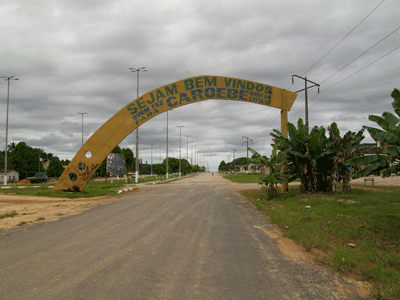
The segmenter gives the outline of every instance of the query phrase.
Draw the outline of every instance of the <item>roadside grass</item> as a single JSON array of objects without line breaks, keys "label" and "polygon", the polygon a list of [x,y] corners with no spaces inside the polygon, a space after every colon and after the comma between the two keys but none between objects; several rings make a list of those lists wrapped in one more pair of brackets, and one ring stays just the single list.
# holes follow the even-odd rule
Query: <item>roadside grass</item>
[{"label": "roadside grass", "polygon": [[243,195],[260,210],[266,214],[270,220],[281,228],[286,236],[292,239],[309,251],[314,248],[326,253],[326,257],[318,259],[319,263],[326,265],[342,274],[350,275],[357,280],[369,281],[373,286],[373,294],[376,299],[400,299],[400,187],[375,186],[366,188],[362,187],[353,187],[351,194],[300,194],[298,186],[290,187],[288,193],[282,193],[276,198],[270,201],[266,200],[265,192],[261,190],[251,191],[241,191]]},{"label": "roadside grass", "polygon": [[[72,192],[54,191],[54,183],[33,185],[26,185],[21,188],[13,185],[9,185],[8,188],[4,188],[0,189],[0,194],[20,195],[33,196],[45,197],[66,198],[70,199],[83,198],[88,198],[104,196],[108,196],[113,197],[119,195],[118,192],[123,186],[136,184],[134,178],[129,179],[129,183],[127,183],[125,179],[113,179],[112,184],[110,178],[106,180],[91,180],[86,186],[83,192]],[[138,183],[143,183],[161,180],[165,180],[165,176],[147,176],[145,177],[139,177]],[[178,177],[178,175],[171,175],[170,178]]]},{"label": "roadside grass", "polygon": [[11,186],[5,189],[0,189],[0,194],[20,195],[33,196],[63,198],[73,199],[78,198],[89,198],[103,196],[117,196],[120,189],[126,184],[125,180],[113,180],[113,185],[109,179],[107,182],[103,181],[90,181],[85,188],[83,192],[72,192],[54,191],[54,184],[42,184],[39,186],[25,186],[21,188]]},{"label": "roadside grass", "polygon": [[11,218],[12,218],[17,215],[19,214],[14,211],[10,212],[12,213],[7,213],[0,215],[0,219]]},{"label": "roadside grass", "polygon": [[245,183],[259,183],[261,177],[265,176],[266,175],[256,174],[248,173],[250,174],[242,173],[233,173],[231,174],[223,174],[224,178],[228,179],[234,182]]}]

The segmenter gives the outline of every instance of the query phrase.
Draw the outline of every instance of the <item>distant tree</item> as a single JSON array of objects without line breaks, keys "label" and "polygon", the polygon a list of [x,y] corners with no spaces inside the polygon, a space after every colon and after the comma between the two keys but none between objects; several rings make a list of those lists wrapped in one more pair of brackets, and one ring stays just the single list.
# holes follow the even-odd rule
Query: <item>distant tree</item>
[{"label": "distant tree", "polygon": [[7,148],[8,152],[12,152],[16,147],[16,143],[15,142],[11,142],[8,146]]},{"label": "distant tree", "polygon": [[121,150],[122,154],[124,155],[126,164],[128,171],[133,171],[135,167],[135,160],[133,152],[130,148],[124,148],[122,149]]},{"label": "distant tree", "polygon": [[46,172],[49,177],[60,177],[64,170],[64,168],[61,162],[58,157],[53,157],[49,164],[48,168],[47,168]]},{"label": "distant tree", "polygon": [[158,175],[162,175],[166,174],[166,170],[165,166],[164,166],[161,164],[157,164],[153,165],[153,172]]},{"label": "distant tree", "polygon": [[227,165],[224,160],[222,161],[221,162],[218,168],[219,171],[227,171]]},{"label": "distant tree", "polygon": [[28,176],[34,176],[37,171],[38,173],[38,152],[34,149],[28,146],[27,146],[25,142],[19,142],[16,146],[14,150],[11,152],[10,157],[13,163],[13,167],[19,174],[19,178],[22,179],[26,178]]},{"label": "distant tree", "polygon": [[65,160],[61,160],[62,165],[65,166],[69,165],[70,161],[71,160],[66,159]]},{"label": "distant tree", "polygon": [[[179,172],[179,159],[173,157],[169,157],[168,160],[168,169],[169,173],[175,173]],[[166,169],[166,159],[163,160],[162,164]]]}]

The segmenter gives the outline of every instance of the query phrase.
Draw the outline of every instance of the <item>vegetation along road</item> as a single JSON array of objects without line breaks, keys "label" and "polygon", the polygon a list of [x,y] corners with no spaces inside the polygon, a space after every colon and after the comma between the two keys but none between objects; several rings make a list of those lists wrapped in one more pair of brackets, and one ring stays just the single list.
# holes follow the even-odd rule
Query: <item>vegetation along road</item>
[{"label": "vegetation along road", "polygon": [[62,218],[56,221],[0,232],[1,258],[1,299],[209,299],[358,299],[354,286],[327,270],[299,257],[286,255],[281,252],[276,239],[270,234],[275,228],[267,222],[265,216],[259,212],[234,190],[243,185],[232,183],[218,175],[204,174],[195,177],[158,185],[143,185],[138,192],[123,196],[120,200],[99,205],[80,214]]}]

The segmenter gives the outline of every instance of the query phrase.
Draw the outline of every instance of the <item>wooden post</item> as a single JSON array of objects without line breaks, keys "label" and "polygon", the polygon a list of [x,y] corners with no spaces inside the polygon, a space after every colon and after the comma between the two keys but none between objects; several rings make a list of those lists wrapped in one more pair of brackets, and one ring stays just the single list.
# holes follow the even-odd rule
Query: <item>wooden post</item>
[{"label": "wooden post", "polygon": [[[288,114],[287,110],[282,109],[281,112],[281,133],[287,137],[288,135],[287,123],[288,121]],[[286,181],[282,186],[282,192],[288,191],[288,184]],[[282,168],[282,172],[285,172],[287,169],[287,163],[285,163],[285,164]]]}]

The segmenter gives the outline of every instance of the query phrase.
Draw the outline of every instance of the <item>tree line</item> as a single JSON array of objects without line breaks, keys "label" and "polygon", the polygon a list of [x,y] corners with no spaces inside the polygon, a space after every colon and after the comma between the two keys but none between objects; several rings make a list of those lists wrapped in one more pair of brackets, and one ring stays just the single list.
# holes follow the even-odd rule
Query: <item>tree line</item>
[{"label": "tree line", "polygon": [[[49,177],[54,178],[60,177],[64,170],[64,167],[70,163],[69,159],[64,160],[60,159],[51,153],[45,153],[42,149],[32,147],[23,142],[16,143],[12,142],[7,146],[7,170],[14,170],[18,172],[20,180],[33,176],[39,171],[46,172]],[[160,164],[153,164],[143,163],[140,159],[139,169],[139,173],[144,175],[153,173],[161,175],[166,173],[166,159]],[[128,172],[136,172],[136,167],[135,158],[132,150],[128,148],[121,148],[118,146],[113,149],[111,153],[120,154],[124,154],[126,165]],[[192,165],[185,159],[181,159],[181,170],[182,174],[205,171],[205,168],[198,165]],[[175,173],[179,172],[179,159],[171,157],[168,160],[168,169],[169,173]],[[106,174],[106,160],[105,158],[96,172],[96,176],[104,177]],[[5,160],[5,151],[0,151],[0,166],[4,166]],[[49,161],[48,167],[45,169],[44,163]]]}]

